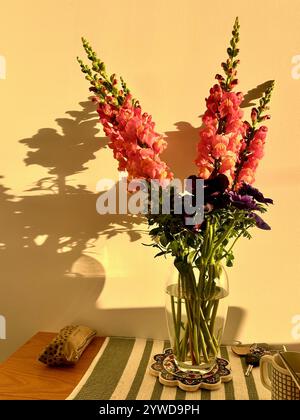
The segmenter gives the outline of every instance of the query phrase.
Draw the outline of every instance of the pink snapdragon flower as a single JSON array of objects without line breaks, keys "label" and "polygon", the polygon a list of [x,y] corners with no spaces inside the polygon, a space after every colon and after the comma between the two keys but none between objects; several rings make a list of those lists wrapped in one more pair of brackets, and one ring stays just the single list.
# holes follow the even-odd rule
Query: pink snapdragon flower
[{"label": "pink snapdragon flower", "polygon": [[234,178],[235,167],[241,147],[242,147],[245,128],[242,121],[243,113],[240,106],[244,96],[240,93],[231,92],[225,91],[220,85],[216,84],[210,89],[210,94],[206,101],[207,109],[202,119],[203,125],[200,131],[200,141],[198,145],[198,154],[195,162],[198,167],[198,176],[205,179],[209,178],[212,174],[216,175],[218,173],[225,174],[228,178],[231,186]]},{"label": "pink snapdragon flower", "polygon": [[243,182],[245,182],[252,185],[255,181],[255,172],[258,166],[260,160],[264,155],[264,150],[265,140],[267,135],[268,129],[266,126],[261,126],[254,134],[253,138],[249,144],[249,146],[247,149],[247,158],[244,163],[238,175],[237,183],[237,187],[242,186]]},{"label": "pink snapdragon flower", "polygon": [[129,179],[140,178],[149,180],[154,179],[158,180],[161,184],[168,180],[174,178],[165,162],[162,161],[159,156],[165,149],[167,145],[162,135],[158,134],[155,130],[155,125],[150,115],[146,113],[142,113],[141,107],[133,104],[132,97],[129,93],[123,104],[118,107],[113,101],[104,103],[99,102],[97,110],[105,133],[110,139],[109,146],[113,151],[114,157],[119,161],[119,171],[127,171]]}]

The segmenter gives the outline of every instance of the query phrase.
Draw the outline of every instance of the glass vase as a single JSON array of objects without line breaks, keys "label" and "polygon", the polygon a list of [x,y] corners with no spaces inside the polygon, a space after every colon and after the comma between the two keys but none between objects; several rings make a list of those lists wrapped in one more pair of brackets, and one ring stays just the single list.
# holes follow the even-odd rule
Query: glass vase
[{"label": "glass vase", "polygon": [[179,369],[183,371],[192,370],[199,374],[207,374],[214,368],[216,364],[227,314],[227,299],[225,299],[229,292],[228,287],[228,279],[225,269],[219,264],[211,264],[205,268],[199,267],[194,267],[187,264],[178,271],[174,270],[167,284],[166,291],[166,313],[169,336],[176,363]]}]

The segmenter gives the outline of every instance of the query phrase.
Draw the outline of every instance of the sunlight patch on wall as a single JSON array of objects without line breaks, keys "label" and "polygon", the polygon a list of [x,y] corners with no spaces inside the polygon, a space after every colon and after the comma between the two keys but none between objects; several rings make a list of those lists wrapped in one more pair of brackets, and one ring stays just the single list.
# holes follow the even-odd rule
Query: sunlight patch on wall
[{"label": "sunlight patch on wall", "polygon": [[5,340],[6,338],[6,320],[4,316],[2,315],[0,315],[0,339],[1,339]]},{"label": "sunlight patch on wall", "polygon": [[6,78],[6,60],[4,56],[0,55],[0,80],[5,80]]},{"label": "sunlight patch on wall", "polygon": [[291,75],[294,80],[299,80],[300,78],[300,55],[296,55],[292,57],[292,66]]},{"label": "sunlight patch on wall", "polygon": [[34,241],[37,246],[42,246],[45,242],[47,240],[48,236],[49,235],[45,234],[43,235],[39,235],[34,238]]}]

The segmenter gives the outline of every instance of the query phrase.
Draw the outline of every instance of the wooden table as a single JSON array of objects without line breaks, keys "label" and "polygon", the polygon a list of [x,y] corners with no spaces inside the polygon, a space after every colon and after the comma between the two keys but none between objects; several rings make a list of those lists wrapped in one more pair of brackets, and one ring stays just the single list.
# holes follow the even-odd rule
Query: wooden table
[{"label": "wooden table", "polygon": [[38,361],[37,358],[43,349],[54,337],[55,333],[40,332],[35,335],[3,363],[0,366],[0,400],[63,400],[68,396],[78,383],[104,342],[104,338],[96,337],[88,347],[81,357],[79,361],[74,367],[56,368],[50,368]]}]

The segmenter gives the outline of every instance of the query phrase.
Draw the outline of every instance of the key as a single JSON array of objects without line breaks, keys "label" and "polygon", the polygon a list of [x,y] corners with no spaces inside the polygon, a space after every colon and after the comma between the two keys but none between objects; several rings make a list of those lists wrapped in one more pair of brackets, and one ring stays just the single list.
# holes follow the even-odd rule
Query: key
[{"label": "key", "polygon": [[265,343],[259,344],[256,343],[252,345],[251,344],[249,353],[255,354],[259,356],[261,355],[261,356],[265,354],[269,354],[270,352],[270,345],[269,345]]},{"label": "key", "polygon": [[251,365],[248,365],[248,367],[245,373],[246,378],[247,377],[250,376],[251,373],[253,368],[253,365],[249,364]]},{"label": "key", "polygon": [[255,343],[251,345],[237,345],[231,347],[233,352],[241,357],[245,357],[246,363],[249,364],[244,376],[250,376],[252,371],[253,367],[259,366],[260,359],[263,355],[267,354],[271,354],[279,351],[279,348],[284,348],[284,346],[272,345],[265,343]]},{"label": "key", "polygon": [[248,353],[246,356],[245,360],[248,365],[248,367],[245,373],[246,378],[247,377],[250,376],[251,373],[253,368],[254,367],[259,365],[259,362],[262,355],[260,355],[260,353],[255,354],[253,353]]},{"label": "key", "polygon": [[274,354],[280,351],[286,351],[286,347],[283,345],[275,344],[271,345],[266,343],[255,343],[250,346],[250,352],[255,352],[260,351],[265,353],[263,354]]},{"label": "key", "polygon": [[246,356],[246,363],[249,365],[245,373],[245,376],[250,376],[250,375],[252,371],[253,367],[259,366],[260,360],[261,357],[266,354],[270,354],[270,350],[269,345],[262,345],[254,344],[250,347],[250,351]]}]

